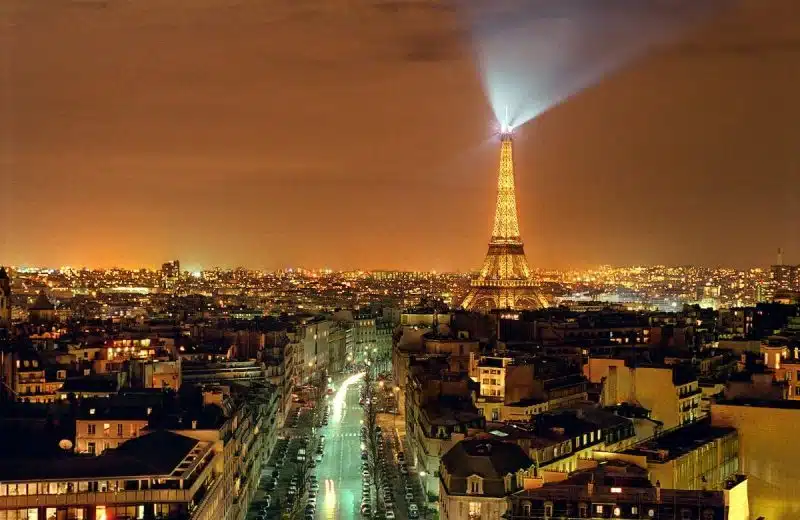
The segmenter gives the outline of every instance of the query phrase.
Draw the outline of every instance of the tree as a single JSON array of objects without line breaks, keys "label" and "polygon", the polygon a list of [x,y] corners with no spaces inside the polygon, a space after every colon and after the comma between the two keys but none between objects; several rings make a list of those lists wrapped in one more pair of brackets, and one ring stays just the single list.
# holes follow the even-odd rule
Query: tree
[{"label": "tree", "polygon": [[376,395],[374,385],[373,364],[368,361],[368,364],[364,379],[365,385],[365,397],[363,405],[367,437],[366,446],[368,453],[368,462],[370,469],[370,473],[373,477],[373,481],[376,493],[380,500],[380,494],[377,493],[378,488],[377,485],[380,480],[381,474],[381,468],[378,456],[378,441],[376,432],[377,426],[377,416]]},{"label": "tree", "polygon": [[[319,436],[311,434],[308,446],[306,448],[306,457],[300,466],[299,471],[297,498],[294,504],[291,511],[282,517],[288,520],[301,520],[304,516],[304,502],[302,498],[305,494],[308,481],[313,469],[311,465],[314,460],[317,449],[319,445]],[[323,372],[315,383],[314,393],[315,403],[310,414],[311,416],[312,432],[315,432],[323,411],[326,405],[324,397],[327,384],[327,380]]]}]

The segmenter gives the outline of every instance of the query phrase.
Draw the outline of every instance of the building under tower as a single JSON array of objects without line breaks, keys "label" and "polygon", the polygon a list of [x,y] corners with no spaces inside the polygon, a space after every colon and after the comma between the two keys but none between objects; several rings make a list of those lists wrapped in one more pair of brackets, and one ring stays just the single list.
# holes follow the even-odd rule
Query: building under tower
[{"label": "building under tower", "polygon": [[501,149],[496,206],[493,230],[485,260],[478,276],[472,280],[470,290],[462,305],[466,310],[488,311],[498,309],[530,310],[547,306],[547,301],[537,290],[528,265],[519,228],[516,199],[513,154],[513,140],[511,132],[503,132],[501,136]]}]

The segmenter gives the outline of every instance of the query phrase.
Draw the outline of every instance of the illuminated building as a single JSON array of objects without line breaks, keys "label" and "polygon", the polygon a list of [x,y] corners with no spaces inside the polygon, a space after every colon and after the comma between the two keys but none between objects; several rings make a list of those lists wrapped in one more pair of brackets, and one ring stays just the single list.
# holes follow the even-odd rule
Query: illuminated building
[{"label": "illuminated building", "polygon": [[28,309],[30,322],[36,324],[48,324],[54,322],[56,319],[56,311],[55,306],[47,297],[44,291],[40,291],[35,301]]},{"label": "illuminated building", "polygon": [[77,413],[75,428],[75,452],[93,455],[99,455],[108,449],[114,449],[126,442],[141,435],[148,425],[148,421],[152,408],[127,406],[113,406],[110,399],[92,399],[83,403]]},{"label": "illuminated building", "polygon": [[427,475],[421,479],[426,492],[435,495],[440,489],[434,477],[442,456],[457,442],[484,429],[486,421],[472,402],[471,392],[474,385],[464,373],[450,371],[446,355],[430,355],[422,358],[412,358],[407,381],[400,385],[406,387],[405,409],[406,433],[409,449],[409,461],[420,473]]},{"label": "illuminated building", "polygon": [[798,290],[800,287],[798,284],[800,273],[800,266],[792,265],[785,265],[783,262],[783,252],[780,248],[778,251],[778,260],[777,264],[770,266],[770,279],[772,283],[773,291],[786,290]]},{"label": "illuminated building", "polygon": [[661,483],[664,487],[672,489],[703,490],[722,489],[726,481],[740,472],[739,463],[739,437],[735,429],[727,427],[717,427],[711,426],[710,420],[703,420],[670,431],[639,444],[633,448],[623,452],[620,458],[635,462],[650,472],[650,479]]},{"label": "illuminated building", "polygon": [[482,412],[484,416],[493,421],[530,420],[532,416],[587,399],[586,380],[583,375],[572,370],[557,359],[534,356],[512,355],[515,357],[483,356],[478,359],[473,358],[473,378],[477,379],[480,389],[476,396],[475,404]]},{"label": "illuminated building", "polygon": [[635,366],[628,360],[616,358],[590,358],[583,371],[592,383],[602,384],[601,405],[612,406],[621,403],[635,404],[651,411],[653,419],[661,422],[666,430],[699,419],[701,415],[700,405],[702,394],[697,377],[692,369],[682,365],[664,366],[655,365],[647,366],[643,365]]},{"label": "illuminated building", "polygon": [[6,362],[5,371],[6,380],[10,382],[11,390],[18,401],[29,403],[50,403],[56,400],[58,390],[64,385],[68,373],[63,368],[46,365],[43,358],[39,353],[29,350],[22,350],[5,357]]},{"label": "illuminated building", "polygon": [[0,327],[8,327],[11,323],[11,294],[10,279],[4,268],[0,265]]},{"label": "illuminated building", "polygon": [[714,426],[735,428],[739,436],[739,454],[741,471],[749,476],[749,499],[754,515],[771,520],[795,520],[800,517],[800,460],[797,450],[797,432],[800,428],[800,401],[784,400],[733,399],[719,401],[711,405],[711,421]]},{"label": "illuminated building", "polygon": [[463,440],[451,448],[442,458],[439,470],[439,501],[440,517],[445,520],[502,519],[508,508],[510,495],[523,489],[526,477],[534,464],[521,447],[516,444],[492,440]]},{"label": "illuminated building", "polygon": [[213,442],[203,441],[166,431],[158,431],[129,441],[118,448],[95,457],[61,455],[50,457],[47,462],[21,458],[0,468],[0,518],[25,519],[60,519],[93,520],[175,518],[222,518],[209,515],[210,503],[217,500],[219,492],[214,490],[218,461],[223,455],[214,450]]},{"label": "illuminated building", "polygon": [[513,140],[510,132],[504,132],[501,136],[501,153],[494,225],[488,251],[479,274],[471,283],[471,287],[462,305],[467,310],[489,311],[495,309],[534,309],[547,306],[546,300],[536,291],[525,254],[518,223],[513,160]]},{"label": "illuminated building", "polygon": [[160,283],[162,289],[166,290],[170,290],[174,289],[180,279],[180,264],[178,260],[174,260],[163,264],[160,275],[161,276]]},{"label": "illuminated building", "polygon": [[662,520],[749,520],[749,505],[747,496],[748,480],[740,474],[725,482],[723,489],[716,491],[685,490],[663,488],[659,482],[653,485],[646,469],[623,461],[616,460],[602,462],[564,478],[554,480],[542,479],[530,479],[524,483],[527,488],[510,496],[509,514],[505,517],[511,520],[545,520],[563,518],[575,519],[592,518],[611,518],[623,520],[655,519]]}]

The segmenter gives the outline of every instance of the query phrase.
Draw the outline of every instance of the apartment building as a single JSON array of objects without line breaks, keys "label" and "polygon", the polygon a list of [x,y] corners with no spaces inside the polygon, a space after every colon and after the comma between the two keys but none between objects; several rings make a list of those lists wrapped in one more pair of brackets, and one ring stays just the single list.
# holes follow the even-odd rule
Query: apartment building
[{"label": "apartment building", "polygon": [[464,440],[457,443],[442,456],[439,472],[439,505],[440,517],[444,520],[502,520],[508,508],[510,496],[523,488],[526,477],[534,463],[518,445],[494,440]]},{"label": "apartment building", "polygon": [[609,518],[624,520],[655,519],[664,520],[750,520],[750,513],[747,492],[747,479],[742,476],[736,476],[726,482],[720,491],[708,491],[669,489],[659,484],[653,485],[646,470],[636,465],[622,461],[602,461],[562,479],[550,480],[540,479],[531,483],[530,487],[516,493],[510,497],[509,513],[506,518],[510,520],[546,520],[562,518],[588,519]]},{"label": "apartment building", "polygon": [[584,372],[591,383],[602,383],[601,403],[605,406],[612,406],[622,403],[630,403],[650,410],[652,419],[660,421],[666,430],[701,418],[701,405],[702,394],[697,377],[691,368],[684,365],[637,365],[628,360],[619,358],[590,358],[584,368]]},{"label": "apartment building", "polygon": [[222,454],[216,451],[212,442],[203,441],[167,431],[156,431],[131,440],[98,456],[86,457],[64,451],[42,460],[27,457],[5,458],[0,468],[0,518],[7,520],[31,519],[60,520],[97,520],[126,519],[147,520],[159,518],[170,519],[224,519],[217,504],[222,501],[224,490],[220,483],[219,471]]}]

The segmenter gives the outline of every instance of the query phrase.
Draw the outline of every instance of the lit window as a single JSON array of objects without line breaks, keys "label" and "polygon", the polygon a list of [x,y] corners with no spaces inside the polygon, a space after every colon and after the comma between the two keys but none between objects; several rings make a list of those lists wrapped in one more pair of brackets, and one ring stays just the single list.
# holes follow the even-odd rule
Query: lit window
[{"label": "lit window", "polygon": [[602,514],[603,512],[603,505],[597,505],[596,508],[596,513],[598,514]]}]

